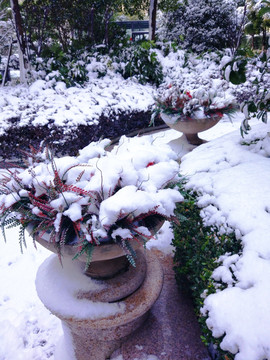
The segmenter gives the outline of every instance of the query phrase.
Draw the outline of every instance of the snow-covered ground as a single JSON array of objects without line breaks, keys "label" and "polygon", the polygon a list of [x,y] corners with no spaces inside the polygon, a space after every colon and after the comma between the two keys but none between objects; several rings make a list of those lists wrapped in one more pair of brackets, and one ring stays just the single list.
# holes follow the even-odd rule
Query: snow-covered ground
[{"label": "snow-covered ground", "polygon": [[[217,222],[237,230],[237,235],[242,238],[244,249],[242,256],[226,256],[215,276],[216,280],[222,279],[229,284],[227,289],[206,298],[204,310],[209,312],[209,325],[217,336],[227,333],[223,340],[223,347],[233,352],[241,351],[235,359],[240,360],[255,360],[270,358],[270,330],[269,305],[270,289],[269,285],[270,265],[269,225],[270,199],[269,185],[270,181],[269,162],[270,150],[269,125],[256,123],[246,141],[251,143],[250,147],[238,144],[242,141],[239,130],[241,115],[234,117],[234,122],[223,121],[200,136],[210,141],[206,144],[202,145],[186,155],[181,165],[181,174],[189,176],[189,185],[203,193],[200,204],[206,208],[203,213],[208,223]],[[35,250],[30,238],[22,256],[20,252],[17,229],[13,228],[7,231],[7,244],[0,238],[0,271],[1,275],[0,298],[0,360],[39,360],[52,359],[56,344],[62,335],[61,322],[47,311],[37,296],[35,288],[35,278],[39,265],[51,254],[40,246]],[[176,140],[180,134],[172,130],[155,134],[157,142],[171,143],[181,156],[187,152],[188,147],[184,140]],[[167,253],[172,251],[170,244],[172,235],[167,223],[158,239],[149,243],[149,247],[155,246]],[[261,132],[266,136],[264,140],[258,142]],[[233,271],[235,278],[231,276]]]},{"label": "snow-covered ground", "polygon": [[[269,171],[270,141],[266,135],[270,125],[260,124],[255,120],[252,130],[245,140],[249,145],[240,145],[241,140],[239,128],[244,116],[237,114],[232,123],[225,116],[216,126],[200,135],[209,142],[191,151],[194,147],[187,144],[183,136],[179,141],[179,133],[169,130],[153,135],[156,143],[169,143],[173,150],[182,158],[181,173],[189,178],[188,185],[201,193],[200,205],[204,208],[202,214],[208,224],[216,223],[225,229],[232,229],[243,242],[243,255],[225,256],[213,275],[216,281],[226,283],[227,288],[206,298],[203,311],[209,315],[208,323],[215,336],[226,334],[221,345],[225,349],[238,354],[235,360],[253,360],[270,359],[270,318],[269,303],[270,247],[268,243],[270,203],[269,186],[270,175]],[[72,87],[67,89],[64,83],[39,79],[29,86],[7,86],[0,89],[0,136],[13,124],[8,119],[17,118],[16,126],[33,125],[43,125],[53,122],[68,132],[80,125],[97,123],[101,115],[113,117],[122,112],[146,111],[152,108],[156,91],[155,86],[139,84],[135,78],[125,79],[113,70],[109,70],[102,80],[98,78],[96,70],[98,63],[93,63],[88,69],[88,81],[84,88]],[[0,290],[0,360],[38,360],[53,359],[54,349],[62,334],[61,322],[47,311],[37,296],[35,286],[35,277],[40,264],[51,254],[43,248],[34,249],[31,239],[27,239],[28,247],[21,256],[18,240],[18,229],[9,229],[7,236],[7,243],[0,237],[0,267],[1,271]],[[226,82],[220,79],[219,60],[207,54],[201,59],[191,54],[187,63],[184,51],[170,52],[166,58],[161,52],[157,51],[158,59],[162,65],[165,85],[173,81],[181,85],[187,90],[198,88],[203,91],[216,88],[223,93],[230,94],[233,87]],[[172,253],[171,241],[172,233],[167,223],[156,241],[148,242],[149,247],[156,246],[166,253]],[[147,358],[137,360],[158,360],[149,354]],[[258,141],[262,134],[266,137]]]}]

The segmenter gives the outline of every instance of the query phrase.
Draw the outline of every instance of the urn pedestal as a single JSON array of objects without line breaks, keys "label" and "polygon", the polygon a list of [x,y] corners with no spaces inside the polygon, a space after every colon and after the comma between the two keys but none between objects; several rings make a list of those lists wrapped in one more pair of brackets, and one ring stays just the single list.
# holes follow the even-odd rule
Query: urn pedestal
[{"label": "urn pedestal", "polygon": [[[163,280],[163,270],[158,260],[151,252],[144,249],[137,250],[136,268],[130,266],[120,273],[109,279],[93,280],[102,285],[102,289],[90,291],[78,291],[72,295],[71,302],[76,301],[89,301],[89,305],[93,308],[102,306],[102,303],[108,303],[113,304],[121,310],[117,313],[108,315],[90,316],[76,316],[71,308],[70,314],[66,303],[66,310],[62,313],[61,308],[54,306],[44,288],[54,281],[54,273],[50,271],[50,267],[54,267],[56,262],[58,262],[57,256],[53,255],[52,259],[46,263],[42,264],[41,269],[38,271],[36,285],[38,294],[41,300],[48,309],[62,321],[65,337],[64,343],[72,344],[73,354],[71,354],[70,359],[75,360],[103,360],[110,359],[110,355],[136,330],[139,328],[146,319],[150,309],[158,298],[162,288]],[[65,271],[65,263],[63,268],[59,267],[60,271]],[[61,294],[55,294],[56,298],[61,298]],[[81,277],[88,277],[82,271]],[[61,360],[59,357],[55,360]]]},{"label": "urn pedestal", "polygon": [[198,133],[205,131],[216,125],[222,117],[222,114],[211,114],[211,116],[203,118],[193,118],[185,116],[171,115],[166,114],[161,112],[161,117],[164,122],[171,128],[178,131],[183,133],[185,135],[188,142],[193,145],[199,145],[207,141],[199,138]]}]

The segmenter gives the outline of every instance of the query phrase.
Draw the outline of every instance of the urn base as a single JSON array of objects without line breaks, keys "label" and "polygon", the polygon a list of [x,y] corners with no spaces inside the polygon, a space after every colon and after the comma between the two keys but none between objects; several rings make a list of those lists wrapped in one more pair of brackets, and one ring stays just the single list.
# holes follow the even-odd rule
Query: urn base
[{"label": "urn base", "polygon": [[[117,349],[143,324],[146,319],[151,308],[158,298],[162,289],[163,281],[163,271],[160,263],[156,256],[146,249],[137,251],[139,259],[137,271],[142,274],[138,277],[135,272],[129,275],[119,274],[116,279],[102,280],[102,284],[106,287],[106,281],[108,288],[108,295],[105,302],[117,304],[123,308],[124,310],[113,315],[95,318],[86,316],[78,318],[72,314],[58,312],[51,308],[49,302],[44,304],[51,312],[61,320],[64,330],[65,341],[62,343],[71,344],[72,348],[71,360],[105,360],[110,359],[110,355]],[[95,290],[94,294],[88,293],[76,293],[73,297],[85,300],[95,299],[97,305],[91,301],[91,306],[101,306],[102,300],[107,292],[103,289],[100,296]],[[129,287],[134,278],[137,282],[137,289],[128,295],[122,298],[121,294],[127,294],[124,288]],[[44,278],[40,278],[37,283],[43,282]],[[118,287],[121,293],[116,296]],[[63,360],[58,358],[56,353],[55,360]],[[41,276],[45,277],[43,268]],[[40,296],[38,287],[37,286],[38,294]],[[43,300],[42,296],[39,297]],[[37,277],[39,277],[39,271]]]}]

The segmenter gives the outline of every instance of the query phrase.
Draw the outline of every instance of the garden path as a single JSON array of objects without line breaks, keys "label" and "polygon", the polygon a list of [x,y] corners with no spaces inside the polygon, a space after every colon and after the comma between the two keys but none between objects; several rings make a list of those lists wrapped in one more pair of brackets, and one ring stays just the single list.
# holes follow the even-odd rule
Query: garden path
[{"label": "garden path", "polygon": [[200,338],[201,334],[197,320],[193,310],[191,299],[180,289],[178,289],[174,276],[173,265],[173,260],[171,255],[167,255],[156,249],[151,249],[158,257],[163,267],[164,273],[164,282],[162,291],[160,297],[152,308],[148,319],[143,326],[139,328],[127,342],[125,342],[119,350],[113,354],[112,359],[118,360],[132,360],[136,359],[155,360],[210,360],[207,349],[202,342]]}]

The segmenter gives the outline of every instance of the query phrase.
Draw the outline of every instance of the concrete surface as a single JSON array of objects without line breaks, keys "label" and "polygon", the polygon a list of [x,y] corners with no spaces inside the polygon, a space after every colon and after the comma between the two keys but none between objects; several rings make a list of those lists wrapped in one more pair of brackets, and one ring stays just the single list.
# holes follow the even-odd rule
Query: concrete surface
[{"label": "concrete surface", "polygon": [[159,298],[152,308],[148,319],[117,351],[113,353],[111,359],[122,360],[210,360],[207,350],[200,338],[200,331],[198,323],[194,313],[193,307],[190,299],[179,290],[175,281],[173,269],[173,261],[171,255],[165,255],[159,251],[152,249],[159,258],[163,267],[164,275],[164,282],[162,291]]}]

